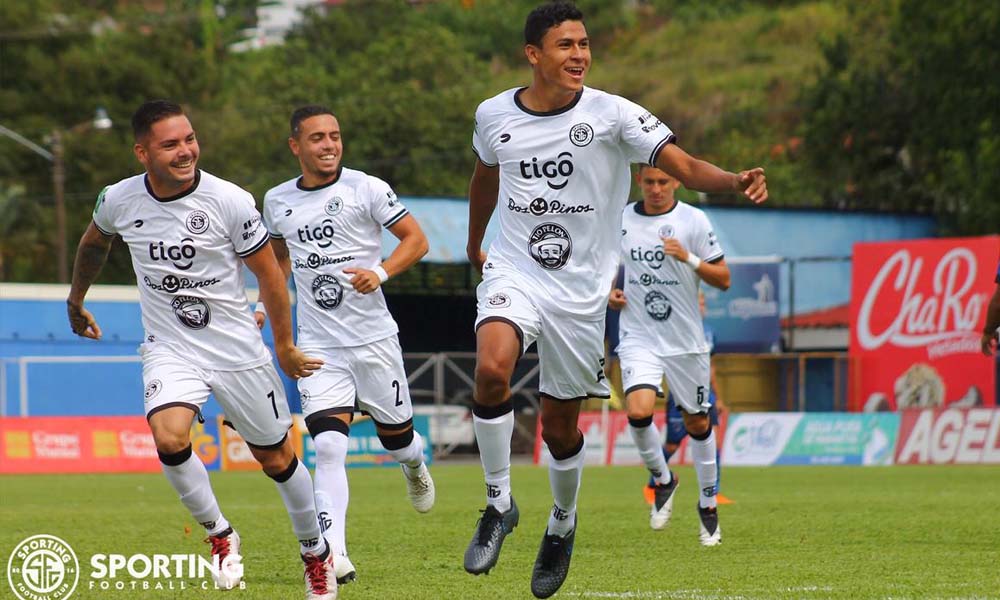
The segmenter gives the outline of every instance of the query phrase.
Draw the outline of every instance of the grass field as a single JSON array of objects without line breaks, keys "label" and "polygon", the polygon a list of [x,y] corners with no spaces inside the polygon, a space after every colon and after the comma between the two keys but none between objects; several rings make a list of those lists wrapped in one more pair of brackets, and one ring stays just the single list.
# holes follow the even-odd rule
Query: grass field
[{"label": "grass field", "polygon": [[[723,471],[723,492],[736,502],[719,510],[724,544],[706,549],[698,545],[694,472],[683,468],[673,520],[665,531],[651,532],[640,488],[644,472],[636,467],[587,468],[581,493],[579,527],[571,572],[557,598],[1000,598],[1000,467],[728,468]],[[205,553],[199,526],[186,533],[193,523],[161,475],[49,476],[0,476],[0,558],[5,559],[21,538],[46,532],[68,541],[81,561],[80,585],[71,598],[212,598],[271,600],[302,598],[301,569],[289,524],[272,483],[261,474],[217,473],[212,478],[224,512],[243,535],[247,588],[241,591],[87,591],[90,556],[96,553]],[[482,504],[481,471],[477,465],[439,465],[432,469],[437,485],[437,505],[431,513],[419,516],[409,507],[400,473],[394,470],[352,470],[348,533],[349,552],[358,570],[358,581],[341,588],[341,599],[399,599],[530,598],[530,572],[551,502],[545,469],[526,466],[513,468],[514,493],[522,512],[520,526],[506,541],[499,564],[489,576],[472,577],[462,570],[462,556]],[[0,598],[13,597],[5,582]]]}]

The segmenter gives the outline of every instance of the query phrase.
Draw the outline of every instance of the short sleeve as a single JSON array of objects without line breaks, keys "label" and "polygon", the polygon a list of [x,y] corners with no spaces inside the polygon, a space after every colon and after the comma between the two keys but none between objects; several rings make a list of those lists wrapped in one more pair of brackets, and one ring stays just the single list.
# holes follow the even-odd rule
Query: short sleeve
[{"label": "short sleeve", "polygon": [[631,162],[655,165],[656,159],[663,147],[675,141],[676,137],[670,128],[649,111],[637,104],[623,98],[618,98],[619,104],[620,131],[621,141]]},{"label": "short sleeve", "polygon": [[262,222],[261,215],[257,212],[251,195],[247,194],[233,199],[230,203],[230,211],[228,227],[229,237],[238,256],[242,258],[248,257],[262,248],[267,244],[270,237]]},{"label": "short sleeve", "polygon": [[270,194],[266,194],[264,200],[262,211],[262,217],[265,229],[270,236],[277,239],[283,239],[279,229],[276,227],[274,215],[275,201],[271,198]]},{"label": "short sleeve", "polygon": [[718,240],[711,223],[705,213],[698,211],[697,225],[695,228],[695,237],[692,243],[691,251],[704,261],[711,262],[716,261],[724,257],[724,252]]},{"label": "short sleeve", "polygon": [[100,232],[107,236],[111,236],[117,233],[111,213],[113,208],[107,203],[107,192],[111,186],[106,186],[99,194],[95,203],[92,217],[95,225]]},{"label": "short sleeve", "polygon": [[473,149],[479,160],[485,165],[489,167],[496,167],[499,162],[497,157],[494,151],[490,145],[488,139],[483,130],[485,122],[482,107],[476,111],[475,125],[473,135]]},{"label": "short sleeve", "polygon": [[384,181],[375,177],[369,177],[369,197],[371,218],[385,228],[390,228],[406,216],[408,211],[388,184]]}]

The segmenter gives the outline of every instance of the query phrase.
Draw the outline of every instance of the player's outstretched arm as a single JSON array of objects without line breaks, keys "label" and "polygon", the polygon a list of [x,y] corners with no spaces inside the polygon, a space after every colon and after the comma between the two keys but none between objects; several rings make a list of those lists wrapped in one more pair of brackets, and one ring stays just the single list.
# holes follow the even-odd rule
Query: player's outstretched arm
[{"label": "player's outstretched arm", "polygon": [[709,193],[740,193],[757,204],[766,201],[768,196],[763,168],[756,168],[738,173],[728,172],[708,162],[691,156],[675,144],[668,144],[658,154],[656,167],[677,178],[687,189]]},{"label": "player's outstretched arm", "polygon": [[725,292],[730,287],[731,281],[730,272],[724,259],[711,263],[704,261],[694,256],[675,238],[662,238],[664,251],[668,255],[680,262],[687,263],[698,276],[708,284]]},{"label": "player's outstretched arm", "polygon": [[477,159],[474,172],[470,182],[469,195],[469,227],[467,247],[467,256],[474,267],[481,272],[487,256],[482,250],[482,244],[489,221],[496,207],[499,190],[499,180],[500,176],[499,167],[489,167]]},{"label": "player's outstretched arm", "polygon": [[[289,253],[286,242],[282,239],[271,237],[269,241],[280,269],[284,277],[286,284],[291,275],[292,266]],[[266,320],[266,307],[263,301],[259,301],[256,306],[254,315],[256,323],[259,329],[262,329]]]},{"label": "player's outstretched arm", "polygon": [[323,364],[322,360],[305,356],[293,343],[290,307],[284,276],[270,244],[265,244],[260,250],[243,259],[258,280],[260,296],[270,316],[275,349],[279,364],[284,372],[293,379],[310,376]]},{"label": "player's outstretched arm", "polygon": [[381,263],[381,274],[378,269],[372,270],[357,268],[348,268],[343,271],[353,276],[350,282],[356,291],[363,294],[367,294],[375,291],[388,279],[406,271],[414,265],[427,253],[429,246],[426,236],[416,220],[412,215],[407,215],[398,222],[388,228],[391,233],[400,240],[399,244],[385,261]]},{"label": "player's outstretched arm", "polygon": [[996,350],[998,342],[998,334],[997,330],[1000,325],[1000,284],[998,284],[987,309],[986,321],[984,327],[981,339],[981,348],[984,355],[991,356]]},{"label": "player's outstretched arm", "polygon": [[71,289],[67,301],[67,310],[72,331],[77,335],[100,340],[102,333],[93,315],[82,306],[88,289],[96,279],[107,258],[114,238],[103,234],[92,221],[83,234],[79,243],[73,269]]}]

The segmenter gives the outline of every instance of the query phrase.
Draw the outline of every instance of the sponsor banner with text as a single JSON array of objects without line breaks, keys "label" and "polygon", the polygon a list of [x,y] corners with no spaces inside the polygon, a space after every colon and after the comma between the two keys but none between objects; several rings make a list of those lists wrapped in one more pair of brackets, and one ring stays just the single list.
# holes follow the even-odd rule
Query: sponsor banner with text
[{"label": "sponsor banner with text", "polygon": [[[351,425],[348,440],[348,452],[345,462],[347,467],[398,467],[398,464],[392,456],[383,446],[377,435],[374,423],[369,417],[356,417]],[[423,439],[424,461],[429,465],[432,461],[432,444],[430,434],[430,419],[423,415],[413,415],[413,428]],[[299,437],[301,441],[303,462],[311,469],[315,468],[316,454],[313,440],[305,427],[301,427]]]},{"label": "sponsor banner with text", "polygon": [[1000,409],[977,408],[973,409],[916,410],[902,412],[896,463],[901,464],[968,464],[979,463],[1000,464]]},{"label": "sponsor banner with text", "polygon": [[781,331],[779,314],[778,295],[780,280],[780,266],[779,262],[761,263],[737,263],[728,263],[731,276],[731,287],[724,293],[710,286],[703,286],[706,300],[705,322],[714,330],[716,351],[731,352],[772,352],[779,348]]},{"label": "sponsor banner with text", "polygon": [[106,472],[155,472],[161,469],[154,443],[146,421],[142,416],[123,416],[119,417],[44,417],[0,418],[0,473],[83,473]]},{"label": "sponsor banner with text", "polygon": [[1000,251],[1000,235],[972,238],[954,238],[854,244],[852,264],[850,353],[851,389],[850,408],[856,411],[890,411],[914,408],[936,408],[956,404],[961,407],[995,406],[995,361],[980,354],[979,338],[989,300],[994,288],[994,273]]}]

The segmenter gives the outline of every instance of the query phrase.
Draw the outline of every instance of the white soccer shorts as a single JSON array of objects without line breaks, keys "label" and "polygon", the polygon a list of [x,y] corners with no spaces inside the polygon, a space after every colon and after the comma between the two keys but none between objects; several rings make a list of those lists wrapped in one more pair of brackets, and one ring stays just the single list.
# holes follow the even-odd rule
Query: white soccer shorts
[{"label": "white soccer shorts", "polygon": [[144,406],[147,420],[154,412],[174,406],[187,406],[199,413],[211,392],[223,409],[225,418],[249,445],[260,448],[274,448],[282,443],[292,423],[282,383],[272,363],[237,371],[223,371],[203,369],[168,352],[160,351],[143,353]]},{"label": "white soccer shorts", "polygon": [[311,376],[298,381],[303,413],[305,417],[324,410],[354,408],[356,399],[360,409],[368,413],[377,424],[400,424],[412,418],[412,405],[398,337],[394,335],[383,339],[360,346],[333,348],[301,348],[306,355],[323,359],[324,365]]},{"label": "white soccer shorts", "polygon": [[707,413],[709,408],[710,364],[710,353],[695,353],[666,356],[657,356],[650,352],[639,348],[619,348],[619,353],[623,385],[626,395],[637,389],[651,389],[662,395],[661,382],[664,376],[672,393],[680,408],[690,414]]},{"label": "white soccer shorts", "polygon": [[476,330],[484,323],[495,321],[505,322],[513,327],[520,340],[522,354],[536,341],[540,366],[539,393],[556,400],[579,401],[590,397],[610,398],[610,390],[604,372],[604,319],[589,320],[562,313],[540,309],[532,300],[526,291],[504,277],[493,277],[480,283],[478,291]]}]

